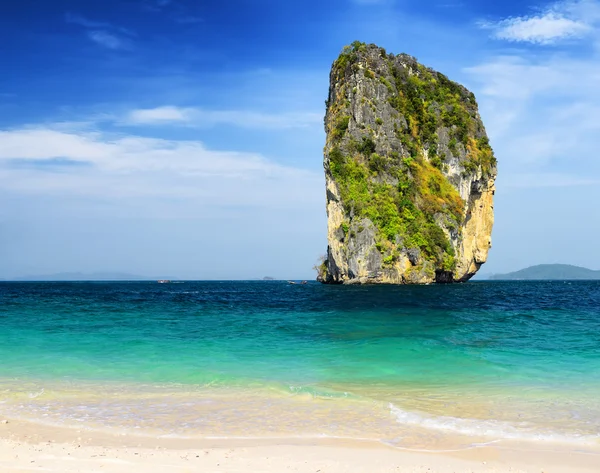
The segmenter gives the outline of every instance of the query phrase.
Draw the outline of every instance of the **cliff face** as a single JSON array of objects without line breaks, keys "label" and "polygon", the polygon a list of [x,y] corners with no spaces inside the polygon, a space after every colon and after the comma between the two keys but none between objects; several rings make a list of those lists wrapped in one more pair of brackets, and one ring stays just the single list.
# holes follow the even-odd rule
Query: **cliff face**
[{"label": "cliff face", "polygon": [[376,46],[356,42],[344,49],[332,66],[325,124],[327,136],[324,152],[328,224],[328,252],[317,279],[327,283],[419,283],[465,281],[472,277],[486,260],[491,243],[494,186],[496,162],[478,111],[474,95],[465,88],[403,54],[395,56]]}]

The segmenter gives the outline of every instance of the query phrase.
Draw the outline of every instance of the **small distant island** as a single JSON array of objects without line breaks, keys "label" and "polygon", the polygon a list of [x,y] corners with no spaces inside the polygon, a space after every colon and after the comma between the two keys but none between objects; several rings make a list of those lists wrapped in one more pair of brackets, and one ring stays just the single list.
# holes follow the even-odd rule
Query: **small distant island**
[{"label": "small distant island", "polygon": [[600,280],[600,270],[592,270],[587,268],[565,264],[541,264],[522,269],[514,272],[503,274],[496,274],[489,277],[492,280]]}]

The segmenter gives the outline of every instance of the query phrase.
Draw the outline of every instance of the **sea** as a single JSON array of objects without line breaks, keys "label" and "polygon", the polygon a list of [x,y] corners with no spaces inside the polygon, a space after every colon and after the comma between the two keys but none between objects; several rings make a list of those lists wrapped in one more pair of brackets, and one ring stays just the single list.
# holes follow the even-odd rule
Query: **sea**
[{"label": "sea", "polygon": [[0,417],[84,429],[170,438],[368,439],[399,448],[449,450],[508,440],[569,444],[584,448],[600,447],[600,281],[549,281],[474,282],[452,285],[400,286],[336,286],[314,283],[290,285],[284,281],[186,281],[167,284],[147,282],[0,282]]}]

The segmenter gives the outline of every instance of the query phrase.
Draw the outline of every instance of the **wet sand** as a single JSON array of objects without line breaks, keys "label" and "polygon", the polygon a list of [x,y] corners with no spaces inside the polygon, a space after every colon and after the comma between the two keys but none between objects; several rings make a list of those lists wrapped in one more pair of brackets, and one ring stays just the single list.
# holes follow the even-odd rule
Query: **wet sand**
[{"label": "wet sand", "polygon": [[2,473],[33,472],[38,471],[62,473],[89,472],[130,473],[238,472],[367,473],[389,472],[426,473],[505,473],[597,473],[600,469],[600,451],[543,442],[499,442],[489,445],[454,451],[428,452],[396,449],[377,442],[331,439],[297,439],[275,438],[253,439],[182,439],[102,432],[72,428],[56,427],[9,419],[7,423],[0,423],[0,469]]}]

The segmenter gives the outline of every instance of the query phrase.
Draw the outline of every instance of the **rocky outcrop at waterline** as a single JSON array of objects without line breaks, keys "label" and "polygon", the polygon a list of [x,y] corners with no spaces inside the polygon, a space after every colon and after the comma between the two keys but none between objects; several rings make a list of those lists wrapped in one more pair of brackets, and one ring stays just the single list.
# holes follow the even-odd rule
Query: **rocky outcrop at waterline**
[{"label": "rocky outcrop at waterline", "polygon": [[420,283],[465,281],[472,277],[486,260],[491,243],[494,185],[496,174],[496,161],[483,125],[473,93],[439,73],[420,64],[412,56],[388,54],[383,48],[356,42],[344,49],[332,67],[325,120],[326,140],[324,155],[328,224],[328,249],[326,257],[319,269],[318,280],[327,283]]}]

